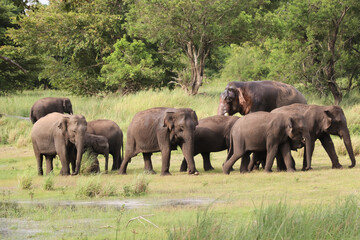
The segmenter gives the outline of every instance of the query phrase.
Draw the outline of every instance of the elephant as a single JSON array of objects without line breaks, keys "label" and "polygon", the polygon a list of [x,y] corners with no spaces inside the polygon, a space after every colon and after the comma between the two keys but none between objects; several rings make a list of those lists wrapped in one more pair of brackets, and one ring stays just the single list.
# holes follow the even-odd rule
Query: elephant
[{"label": "elephant", "polygon": [[119,174],[126,174],[127,165],[131,158],[139,153],[143,154],[145,168],[145,172],[155,174],[157,173],[153,170],[151,159],[152,152],[161,152],[162,160],[162,166],[161,175],[171,175],[169,171],[170,165],[171,150],[176,150],[178,145],[180,146],[189,168],[188,173],[197,175],[198,173],[194,161],[194,139],[195,129],[198,124],[198,119],[195,111],[189,108],[169,108],[161,107],[159,108],[152,108],[137,113],[133,118],[128,128],[127,135],[127,141],[126,145],[125,156],[120,168]]},{"label": "elephant", "polygon": [[46,159],[46,164],[47,174],[53,170],[52,161],[55,155],[59,155],[62,167],[60,173],[62,175],[69,175],[70,173],[69,165],[71,160],[74,146],[77,150],[76,159],[76,169],[73,164],[73,175],[78,174],[80,169],[83,151],[85,143],[85,135],[87,127],[87,123],[85,117],[81,115],[66,115],[58,113],[51,113],[39,119],[33,126],[31,134],[31,138],[36,159],[37,159],[38,173],[39,175],[43,175],[43,171],[42,167],[43,155]]},{"label": "elephant", "polygon": [[258,152],[267,151],[265,170],[267,172],[271,172],[274,159],[279,149],[284,158],[287,170],[291,172],[295,170],[292,167],[291,160],[289,138],[299,144],[303,142],[303,130],[305,120],[301,114],[290,117],[285,114],[279,113],[271,113],[260,111],[245,116],[237,120],[233,126],[230,133],[230,149],[226,161],[223,165],[223,173],[229,174],[234,163],[240,158],[242,158],[240,172],[246,172],[252,169],[254,164],[254,158],[250,161],[249,156],[251,152]]},{"label": "elephant", "polygon": [[348,129],[345,115],[340,106],[324,106],[300,104],[293,104],[288,106],[282,107],[274,110],[271,112],[286,112],[293,111],[302,113],[306,121],[308,128],[308,133],[306,139],[305,151],[303,161],[303,170],[307,170],[311,169],[311,160],[315,145],[315,142],[318,138],[331,160],[332,164],[332,168],[342,168],[342,166],[339,162],[332,139],[331,139],[330,135],[336,135],[343,139],[343,141],[349,155],[351,162],[349,168],[353,168],[356,164],[355,156],[354,155],[349,131]]},{"label": "elephant", "polygon": [[[200,153],[203,158],[203,166],[205,171],[213,170],[210,160],[210,152],[215,152],[222,151],[229,148],[230,144],[230,131],[233,125],[240,117],[234,116],[222,116],[216,115],[199,120],[195,130],[194,152],[194,156]],[[180,169],[181,172],[185,172],[187,169],[187,163],[185,159],[183,159]]]},{"label": "elephant", "polygon": [[123,153],[123,133],[119,126],[113,121],[111,120],[103,119],[99,119],[97,120],[89,121],[87,127],[87,133],[103,136],[107,138],[109,146],[109,154],[111,154],[113,158],[113,161],[112,170],[116,170],[119,169],[122,161]]},{"label": "elephant", "polygon": [[48,114],[53,112],[74,114],[73,113],[72,106],[71,102],[69,98],[62,98],[46,97],[48,98],[44,98],[40,99],[34,103],[31,109],[30,114],[30,119],[33,124],[42,117],[46,116]]},{"label": "elephant", "polygon": [[105,137],[100,135],[96,135],[87,133],[85,135],[85,148],[91,148],[96,154],[100,154],[104,155],[105,159],[105,172],[108,172],[108,164],[109,148],[108,139]]},{"label": "elephant", "polygon": [[301,103],[306,104],[307,102],[304,96],[294,87],[287,84],[274,81],[263,81],[241,82],[235,81],[227,84],[226,88],[221,94],[218,109],[218,115],[233,115],[238,112],[243,115],[259,111],[269,112],[274,109],[283,106],[289,105],[295,103]]}]

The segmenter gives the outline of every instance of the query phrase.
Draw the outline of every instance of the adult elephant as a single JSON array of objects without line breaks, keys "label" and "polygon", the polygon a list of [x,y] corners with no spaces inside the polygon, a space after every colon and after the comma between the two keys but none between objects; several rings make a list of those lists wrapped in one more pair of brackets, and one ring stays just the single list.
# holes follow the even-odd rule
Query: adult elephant
[{"label": "adult elephant", "polygon": [[290,85],[284,83],[273,81],[263,81],[241,82],[235,81],[229,83],[221,94],[218,109],[218,115],[233,115],[238,112],[243,115],[254,112],[261,111],[269,112],[274,109],[283,106],[289,105],[295,103],[301,103],[306,104],[307,102],[305,98],[297,89]]},{"label": "adult elephant", "polygon": [[39,175],[43,175],[42,163],[44,155],[46,158],[47,174],[53,170],[52,161],[55,155],[59,155],[62,167],[60,173],[62,175],[70,175],[70,170],[69,165],[71,161],[71,155],[73,152],[72,148],[75,147],[77,151],[76,160],[76,165],[75,172],[73,168],[73,175],[78,174],[81,166],[82,154],[85,142],[85,135],[87,127],[87,123],[85,117],[81,115],[66,115],[58,113],[51,113],[40,119],[35,123],[32,129],[31,136],[35,156],[37,160],[38,172]]},{"label": "adult elephant", "polygon": [[126,174],[127,165],[131,158],[141,152],[143,155],[145,167],[145,171],[153,174],[157,173],[153,169],[151,158],[152,152],[161,152],[162,158],[162,166],[161,175],[169,175],[171,150],[176,150],[179,145],[181,148],[184,156],[187,162],[189,174],[198,174],[194,161],[194,137],[195,129],[198,124],[197,114],[192,109],[186,108],[182,108],[178,109],[174,108],[151,108],[137,113],[134,117],[128,128],[127,135],[127,140],[124,160],[121,165],[119,172],[121,174]]},{"label": "adult elephant", "polygon": [[30,114],[30,119],[33,124],[42,117],[46,116],[48,114],[53,112],[74,114],[73,113],[72,106],[71,102],[69,98],[62,98],[46,97],[48,98],[44,98],[40,99],[34,103],[31,109]]},{"label": "adult elephant", "polygon": [[[212,116],[200,120],[198,125],[195,130],[194,152],[194,156],[200,153],[203,158],[203,166],[205,171],[213,170],[210,160],[210,152],[215,152],[222,151],[229,148],[230,144],[230,131],[235,122],[240,118],[236,116]],[[187,171],[187,163],[185,159],[183,159],[180,169],[181,173]]]},{"label": "adult elephant", "polygon": [[332,168],[342,168],[342,166],[339,162],[332,139],[331,139],[330,135],[336,135],[343,139],[343,141],[349,155],[351,162],[350,168],[354,167],[356,164],[355,156],[354,155],[350,136],[345,115],[340,106],[324,106],[300,104],[293,104],[288,106],[282,107],[274,110],[271,112],[284,112],[282,113],[295,112],[302,113],[307,123],[309,139],[306,139],[304,158],[303,163],[303,170],[307,170],[311,169],[311,163],[312,155],[314,150],[315,142],[318,138],[320,140],[322,145],[330,158],[332,163]]},{"label": "adult elephant", "polygon": [[89,121],[87,127],[87,133],[103,136],[107,138],[109,146],[109,154],[111,154],[113,158],[113,161],[112,170],[116,170],[119,169],[122,161],[123,154],[120,153],[124,151],[123,148],[123,133],[119,126],[113,121],[112,120],[102,119],[97,119],[99,120]]},{"label": "adult elephant", "polygon": [[284,159],[288,171],[295,171],[292,167],[290,151],[291,147],[289,143],[289,138],[293,140],[293,144],[298,143],[301,145],[303,138],[304,119],[302,115],[295,115],[291,117],[281,113],[270,113],[261,111],[243,117],[237,120],[231,129],[230,138],[230,147],[227,159],[223,166],[223,173],[229,174],[234,163],[240,158],[242,158],[240,172],[250,171],[253,167],[254,163],[254,158],[250,161],[249,156],[251,152],[258,152],[267,151],[265,170],[267,172],[271,172],[274,159],[279,149]]}]

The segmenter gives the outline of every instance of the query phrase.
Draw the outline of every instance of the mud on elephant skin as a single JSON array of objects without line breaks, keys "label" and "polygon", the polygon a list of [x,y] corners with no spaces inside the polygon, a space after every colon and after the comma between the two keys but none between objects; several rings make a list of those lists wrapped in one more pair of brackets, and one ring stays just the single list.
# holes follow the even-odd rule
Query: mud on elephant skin
[{"label": "mud on elephant skin", "polygon": [[240,172],[246,172],[253,167],[255,161],[251,161],[249,156],[251,152],[258,152],[267,151],[265,170],[267,172],[271,172],[274,159],[279,149],[285,160],[288,171],[294,171],[291,165],[290,145],[288,139],[289,138],[295,141],[303,141],[303,134],[304,118],[300,115],[289,117],[280,113],[256,112],[243,117],[237,120],[232,129],[230,135],[230,149],[226,161],[223,166],[223,172],[228,175],[232,166],[239,158],[242,158]]},{"label": "mud on elephant skin", "polygon": [[[230,131],[235,122],[240,118],[236,116],[220,116],[216,115],[218,116],[213,116],[202,119],[199,120],[199,123],[195,130],[194,152],[194,156],[200,153],[203,159],[203,166],[205,171],[208,171],[214,169],[211,164],[210,159],[210,152],[216,152],[225,150],[229,149],[230,143]],[[180,169],[181,173],[187,171],[187,163],[185,159],[183,159]]]},{"label": "mud on elephant skin", "polygon": [[303,164],[303,170],[307,170],[311,169],[311,162],[316,140],[319,139],[322,145],[326,151],[332,163],[332,168],[342,168],[342,166],[339,162],[332,139],[331,139],[330,135],[336,135],[343,139],[344,144],[346,148],[351,161],[350,169],[356,165],[356,161],[353,150],[350,136],[345,115],[340,106],[323,106],[299,104],[294,104],[277,109],[272,112],[294,111],[303,113],[303,114],[308,126],[308,133],[309,139],[306,139],[306,143]]},{"label": "mud on elephant skin", "polygon": [[42,117],[43,117],[52,112],[65,113],[73,114],[73,111],[71,102],[69,98],[62,98],[46,97],[48,98],[43,98],[36,101],[33,105],[30,112],[30,119],[33,124]]},{"label": "mud on elephant skin", "polygon": [[97,120],[89,121],[87,127],[87,133],[92,134],[98,135],[106,137],[109,145],[109,154],[111,154],[113,158],[113,161],[112,170],[116,170],[119,169],[122,161],[124,149],[123,146],[123,133],[119,126],[113,121],[111,120],[103,119],[99,119]]},{"label": "mud on elephant skin", "polygon": [[226,88],[221,94],[218,109],[218,115],[233,115],[238,112],[243,115],[259,111],[264,111],[269,112],[274,109],[279,107],[296,103],[301,103],[306,104],[307,102],[304,96],[294,87],[287,84],[274,81],[263,81],[241,82],[235,81],[227,84]]},{"label": "mud on elephant skin", "polygon": [[58,113],[51,113],[40,119],[35,123],[32,129],[31,137],[35,156],[37,160],[38,174],[43,175],[42,163],[44,155],[46,158],[47,174],[53,170],[52,161],[55,155],[59,155],[62,167],[60,173],[62,175],[70,175],[70,170],[69,165],[71,161],[71,155],[73,152],[73,147],[75,147],[77,151],[76,158],[76,167],[73,173],[75,175],[79,173],[85,141],[85,135],[87,127],[87,123],[85,117],[81,115],[66,115]]},{"label": "mud on elephant skin", "polygon": [[151,157],[152,153],[161,151],[162,165],[161,175],[170,175],[169,169],[170,165],[171,150],[177,149],[177,146],[180,146],[189,168],[188,173],[191,174],[198,174],[198,171],[196,170],[193,156],[194,154],[194,138],[195,128],[198,124],[197,114],[192,109],[186,108],[182,108],[178,109],[174,108],[153,108],[139,112],[134,116],[128,128],[127,135],[127,140],[124,159],[119,170],[119,174],[126,174],[127,166],[131,158],[139,153],[143,154],[145,168],[145,172],[151,173],[155,173],[152,166]]}]

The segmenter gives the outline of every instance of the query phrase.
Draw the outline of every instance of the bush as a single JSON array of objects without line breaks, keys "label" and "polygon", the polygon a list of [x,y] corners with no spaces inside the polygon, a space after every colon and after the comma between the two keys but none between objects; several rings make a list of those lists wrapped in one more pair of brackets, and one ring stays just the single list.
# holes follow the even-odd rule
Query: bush
[{"label": "bush", "polygon": [[86,198],[92,198],[96,197],[96,198],[113,196],[117,196],[118,194],[115,186],[111,183],[106,183],[106,187],[101,184],[101,180],[99,176],[94,176],[92,177],[87,177],[83,179],[82,179],[78,182],[77,187],[75,194],[76,197],[79,198],[85,197]]},{"label": "bush", "polygon": [[27,172],[25,173],[19,177],[18,182],[19,180],[19,185],[21,189],[27,190],[31,189],[32,185],[33,177]]},{"label": "bush", "polygon": [[125,184],[123,187],[123,195],[126,197],[143,195],[144,194],[147,192],[150,181],[145,175],[141,174],[137,176],[136,177],[132,184],[128,185],[129,184]]},{"label": "bush", "polygon": [[54,185],[54,176],[52,173],[45,179],[44,184],[43,186],[44,190],[48,191],[52,191],[55,190]]}]

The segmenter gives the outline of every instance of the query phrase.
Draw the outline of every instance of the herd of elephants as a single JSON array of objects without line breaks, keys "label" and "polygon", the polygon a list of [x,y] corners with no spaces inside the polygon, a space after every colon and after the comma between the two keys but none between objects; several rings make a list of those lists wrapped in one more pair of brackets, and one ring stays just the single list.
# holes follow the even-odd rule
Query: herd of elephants
[{"label": "herd of elephants", "polygon": [[[356,163],[346,119],[343,110],[338,106],[330,106],[308,105],[304,96],[293,86],[283,83],[271,81],[240,82],[236,81],[228,83],[225,89],[221,94],[217,115],[198,120],[196,112],[189,108],[153,108],[139,112],[134,116],[128,128],[125,155],[123,145],[123,133],[117,124],[111,120],[101,119],[87,122],[83,115],[73,115],[72,104],[68,98],[44,98],[35,102],[31,109],[30,118],[33,124],[31,135],[34,152],[37,160],[38,174],[43,175],[42,161],[45,155],[47,175],[53,170],[53,159],[57,154],[61,162],[61,175],[70,175],[70,164],[73,175],[79,174],[82,156],[86,148],[91,148],[97,154],[103,154],[105,158],[105,171],[108,171],[108,154],[113,156],[112,170],[118,170],[120,174],[126,174],[127,167],[132,158],[139,153],[143,154],[145,172],[155,174],[150,156],[155,152],[161,152],[161,158],[162,164],[161,175],[169,175],[170,159],[171,151],[180,146],[184,157],[180,171],[186,171],[190,174],[198,174],[193,157],[200,153],[203,158],[204,171],[213,170],[210,160],[210,153],[220,151],[227,150],[227,157],[222,167],[223,173],[228,175],[233,169],[234,163],[241,157],[240,173],[244,173],[263,166],[265,172],[271,172],[273,162],[276,157],[278,170],[285,171],[295,171],[295,163],[291,155],[291,151],[304,147],[303,170],[311,170],[311,160],[316,139],[320,140],[332,163],[332,168],[342,168],[337,155],[330,135],[336,135],[342,138],[351,161],[350,168],[354,167]],[[243,117],[231,116],[239,112]]]}]

